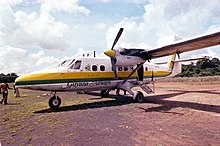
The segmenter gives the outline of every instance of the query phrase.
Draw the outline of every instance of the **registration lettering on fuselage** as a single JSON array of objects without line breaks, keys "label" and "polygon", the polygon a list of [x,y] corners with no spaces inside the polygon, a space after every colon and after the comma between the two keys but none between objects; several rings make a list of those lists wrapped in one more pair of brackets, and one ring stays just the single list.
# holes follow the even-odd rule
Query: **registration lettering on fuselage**
[{"label": "registration lettering on fuselage", "polygon": [[69,88],[74,88],[83,87],[87,87],[102,86],[107,86],[111,84],[111,82],[109,81],[97,81],[93,82],[68,82],[67,85]]}]

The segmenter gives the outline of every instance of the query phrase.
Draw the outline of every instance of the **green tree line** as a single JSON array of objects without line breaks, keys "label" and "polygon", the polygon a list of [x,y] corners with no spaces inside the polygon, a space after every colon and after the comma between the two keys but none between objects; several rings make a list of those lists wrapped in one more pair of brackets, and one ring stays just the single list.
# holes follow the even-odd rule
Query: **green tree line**
[{"label": "green tree line", "polygon": [[198,62],[196,64],[192,63],[188,65],[182,65],[182,73],[177,76],[184,77],[189,77],[206,76],[213,76],[220,75],[220,60],[218,58],[214,58],[212,59],[208,59],[196,61]]},{"label": "green tree line", "polygon": [[6,82],[9,83],[13,83],[18,76],[16,73],[11,73],[4,75],[6,74],[1,73],[0,76],[0,83]]}]

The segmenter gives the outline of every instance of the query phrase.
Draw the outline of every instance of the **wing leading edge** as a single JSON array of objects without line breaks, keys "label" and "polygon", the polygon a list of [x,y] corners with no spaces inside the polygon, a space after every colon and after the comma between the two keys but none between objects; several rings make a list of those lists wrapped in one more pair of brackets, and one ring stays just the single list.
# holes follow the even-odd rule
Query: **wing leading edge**
[{"label": "wing leading edge", "polygon": [[196,50],[204,48],[213,46],[220,45],[220,32],[215,32],[217,33],[207,34],[209,35],[204,35],[197,37],[186,40],[181,41],[165,46],[154,49],[147,51],[148,56],[152,59],[166,56],[171,55],[175,53],[179,54],[185,52]]}]

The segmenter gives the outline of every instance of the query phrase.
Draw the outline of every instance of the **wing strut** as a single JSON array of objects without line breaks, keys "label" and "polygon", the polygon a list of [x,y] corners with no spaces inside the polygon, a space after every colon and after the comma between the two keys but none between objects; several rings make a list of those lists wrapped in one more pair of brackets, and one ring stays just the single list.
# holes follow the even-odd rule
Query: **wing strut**
[{"label": "wing strut", "polygon": [[143,63],[138,64],[136,68],[128,75],[128,77],[123,80],[122,84],[125,83],[136,71],[146,62],[141,62]]}]

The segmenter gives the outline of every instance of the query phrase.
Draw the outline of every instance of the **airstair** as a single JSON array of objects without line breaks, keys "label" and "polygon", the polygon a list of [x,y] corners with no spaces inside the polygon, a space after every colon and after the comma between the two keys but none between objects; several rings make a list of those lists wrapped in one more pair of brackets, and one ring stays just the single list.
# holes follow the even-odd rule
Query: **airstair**
[{"label": "airstair", "polygon": [[139,81],[137,82],[140,87],[148,94],[154,93],[154,91],[152,91],[152,89],[148,86],[146,85],[142,82]]}]

